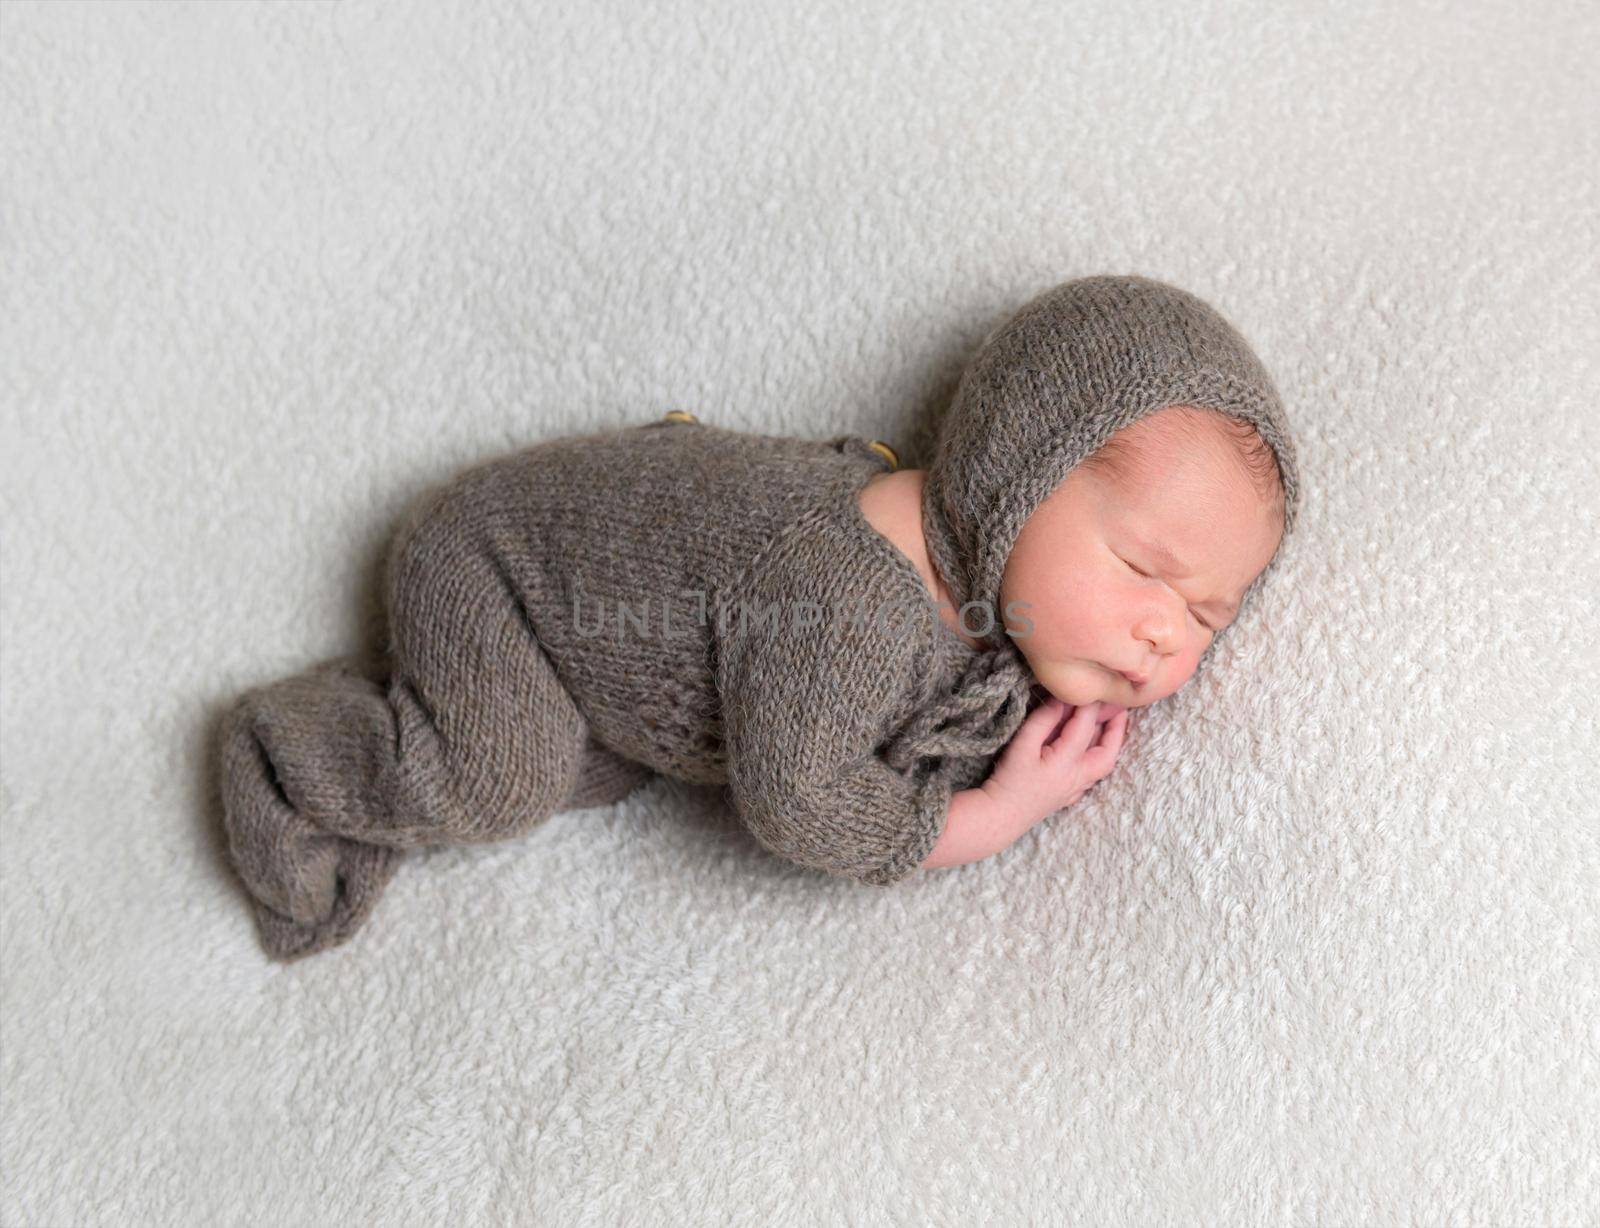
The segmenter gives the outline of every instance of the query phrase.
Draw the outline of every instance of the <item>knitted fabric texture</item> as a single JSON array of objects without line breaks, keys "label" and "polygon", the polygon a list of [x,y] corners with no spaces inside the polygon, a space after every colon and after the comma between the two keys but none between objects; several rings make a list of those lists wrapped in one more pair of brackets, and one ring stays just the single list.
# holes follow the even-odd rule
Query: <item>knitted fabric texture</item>
[{"label": "knitted fabric texture", "polygon": [[[475,466],[419,500],[393,539],[384,576],[390,641],[380,662],[341,658],[245,693],[225,717],[222,742],[224,815],[230,859],[248,889],[266,951],[292,960],[346,941],[365,921],[408,848],[517,838],[558,812],[617,801],[655,774],[725,787],[732,808],[762,847],[799,865],[878,886],[901,880],[923,862],[942,833],[952,792],[980,783],[1037,698],[1024,659],[1002,632],[975,649],[940,619],[915,565],[867,522],[856,499],[865,482],[892,464],[870,441],[847,435],[821,441],[740,433],[690,421],[664,421],[548,442]],[[1078,462],[1120,427],[1170,403],[1208,404],[1251,420],[1279,456],[1291,517],[1297,488],[1287,430],[1266,373],[1226,322],[1189,295],[1141,278],[1088,278],[1040,295],[989,337],[962,381],[929,476],[922,514],[931,556],[959,603],[985,601],[996,613],[1002,565],[1027,516]]]},{"label": "knitted fabric texture", "polygon": [[939,619],[915,566],[866,521],[856,500],[862,485],[891,464],[864,439],[805,440],[745,434],[708,425],[662,422],[548,442],[472,468],[421,500],[397,532],[387,558],[385,592],[390,638],[384,660],[369,664],[344,657],[245,693],[227,715],[222,738],[224,811],[231,860],[249,891],[266,950],[291,960],[345,941],[362,925],[409,847],[515,838],[560,811],[617,800],[657,772],[690,782],[725,784],[732,807],[763,846],[801,865],[877,885],[896,881],[923,862],[942,830],[951,792],[979,782],[1022,718],[1027,676],[1000,675]]},{"label": "knitted fabric texture", "polygon": [[[1036,295],[990,333],[962,375],[923,488],[923,526],[930,559],[945,580],[958,607],[972,604],[966,624],[974,636],[996,645],[1007,639],[999,593],[1005,563],[1028,517],[1076,467],[1118,431],[1161,409],[1180,404],[1215,410],[1250,423],[1275,454],[1284,493],[1284,538],[1293,528],[1299,501],[1299,476],[1293,440],[1276,387],[1252,348],[1222,315],[1194,295],[1153,279],[1129,275],[1103,275],[1068,281]],[[1281,556],[1281,548],[1241,599],[1241,613]]]}]

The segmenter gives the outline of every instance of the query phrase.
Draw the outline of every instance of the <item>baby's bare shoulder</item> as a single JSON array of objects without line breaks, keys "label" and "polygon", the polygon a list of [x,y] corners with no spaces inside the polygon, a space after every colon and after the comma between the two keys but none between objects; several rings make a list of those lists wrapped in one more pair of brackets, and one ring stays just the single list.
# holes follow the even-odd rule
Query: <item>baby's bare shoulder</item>
[{"label": "baby's bare shoulder", "polygon": [[927,553],[921,518],[921,495],[923,471],[901,471],[878,475],[868,481],[860,491],[859,502],[863,515],[872,527],[905,555],[925,577],[929,569]]}]

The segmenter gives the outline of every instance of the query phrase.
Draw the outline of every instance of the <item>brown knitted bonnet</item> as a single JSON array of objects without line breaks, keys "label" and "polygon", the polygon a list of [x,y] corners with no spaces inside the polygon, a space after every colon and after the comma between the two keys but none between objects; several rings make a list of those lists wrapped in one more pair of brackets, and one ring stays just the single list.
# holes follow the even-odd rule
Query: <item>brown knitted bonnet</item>
[{"label": "brown knitted bonnet", "polygon": [[[1028,517],[1076,466],[1119,430],[1160,409],[1179,404],[1214,409],[1252,424],[1276,457],[1284,494],[1284,537],[1293,527],[1299,500],[1298,470],[1292,438],[1276,388],[1259,359],[1231,324],[1201,299],[1170,285],[1140,276],[1100,275],[1069,281],[1036,295],[990,333],[963,374],[941,432],[923,491],[923,526],[930,558],[948,585],[957,608],[974,603],[964,622],[973,635],[999,647],[1008,643],[999,598],[1005,562]],[[1241,601],[1241,611],[1281,553],[1281,548]]]}]

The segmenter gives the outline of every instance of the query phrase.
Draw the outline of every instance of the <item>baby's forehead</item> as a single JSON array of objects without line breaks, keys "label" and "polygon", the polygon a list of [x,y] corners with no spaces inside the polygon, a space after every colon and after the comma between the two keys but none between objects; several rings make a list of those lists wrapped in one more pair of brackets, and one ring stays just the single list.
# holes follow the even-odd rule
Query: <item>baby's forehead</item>
[{"label": "baby's forehead", "polygon": [[1126,514],[1140,513],[1150,507],[1184,506],[1197,509],[1236,505],[1246,499],[1254,501],[1254,492],[1231,465],[1193,454],[1147,452],[1109,456],[1094,464],[1081,466],[1108,496],[1111,509]]},{"label": "baby's forehead", "polygon": [[1236,445],[1234,431],[1238,430],[1224,414],[1183,404],[1159,409],[1116,431],[1104,449],[1126,460],[1147,464],[1204,454],[1224,454]]},{"label": "baby's forehead", "polygon": [[1173,406],[1158,410],[1117,431],[1108,442],[1082,465],[1128,501],[1179,504],[1212,509],[1252,506],[1261,500],[1258,485],[1252,480],[1244,452],[1244,439],[1259,438],[1248,425],[1215,412],[1186,406]]},{"label": "baby's forehead", "polygon": [[1187,472],[1158,474],[1153,480],[1137,473],[1089,479],[1098,485],[1092,499],[1098,525],[1109,536],[1145,551],[1148,557],[1163,562],[1173,574],[1231,566],[1233,560],[1261,556],[1262,566],[1274,554],[1283,534],[1282,510],[1263,497],[1250,480],[1234,475],[1221,476],[1192,466]]}]

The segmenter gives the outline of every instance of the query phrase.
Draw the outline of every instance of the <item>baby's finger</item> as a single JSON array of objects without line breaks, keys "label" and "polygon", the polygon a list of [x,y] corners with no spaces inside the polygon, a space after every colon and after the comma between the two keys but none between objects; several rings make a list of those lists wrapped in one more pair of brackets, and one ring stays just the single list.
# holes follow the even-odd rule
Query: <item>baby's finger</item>
[{"label": "baby's finger", "polygon": [[1092,772],[1101,776],[1109,773],[1122,747],[1127,726],[1127,712],[1119,713],[1103,726],[1098,744],[1084,755],[1085,766]]},{"label": "baby's finger", "polygon": [[1026,718],[1012,738],[1013,743],[1036,753],[1060,720],[1064,707],[1061,701],[1052,696],[1042,701]]},{"label": "baby's finger", "polygon": [[1060,734],[1049,749],[1056,752],[1065,753],[1075,760],[1082,755],[1092,739],[1098,724],[1098,703],[1091,703],[1078,706],[1064,726]]}]

